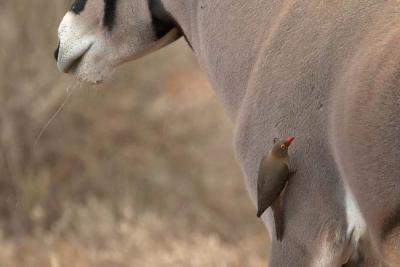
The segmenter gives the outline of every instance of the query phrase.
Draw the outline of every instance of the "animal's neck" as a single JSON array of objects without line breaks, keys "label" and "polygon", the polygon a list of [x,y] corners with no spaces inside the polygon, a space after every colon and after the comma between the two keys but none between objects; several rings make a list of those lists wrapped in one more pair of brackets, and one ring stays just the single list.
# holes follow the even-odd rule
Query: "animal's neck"
[{"label": "animal's neck", "polygon": [[[190,43],[197,58],[202,68],[206,73],[211,84],[223,106],[232,120],[236,120],[237,115],[242,103],[244,97],[251,72],[256,60],[259,47],[260,33],[266,29],[256,26],[261,24],[264,17],[261,10],[265,10],[265,3],[270,1],[251,0],[247,1],[213,0],[204,0],[200,1],[190,0],[173,1],[169,0],[162,0],[163,5],[179,25]],[[256,9],[261,6],[260,10]]]}]

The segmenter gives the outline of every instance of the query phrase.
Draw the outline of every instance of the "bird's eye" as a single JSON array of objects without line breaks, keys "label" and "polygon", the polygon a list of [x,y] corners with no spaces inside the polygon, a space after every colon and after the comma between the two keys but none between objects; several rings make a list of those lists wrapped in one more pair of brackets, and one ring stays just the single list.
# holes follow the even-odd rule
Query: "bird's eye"
[{"label": "bird's eye", "polygon": [[286,149],[286,145],[284,144],[283,143],[280,147],[283,149]]}]

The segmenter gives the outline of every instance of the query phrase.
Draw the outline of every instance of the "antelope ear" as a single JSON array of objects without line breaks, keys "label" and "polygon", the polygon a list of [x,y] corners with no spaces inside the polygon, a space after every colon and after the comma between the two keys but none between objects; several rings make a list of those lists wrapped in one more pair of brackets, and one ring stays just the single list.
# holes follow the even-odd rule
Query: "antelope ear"
[{"label": "antelope ear", "polygon": [[273,144],[277,143],[279,140],[279,138],[275,137],[274,136],[273,143]]}]

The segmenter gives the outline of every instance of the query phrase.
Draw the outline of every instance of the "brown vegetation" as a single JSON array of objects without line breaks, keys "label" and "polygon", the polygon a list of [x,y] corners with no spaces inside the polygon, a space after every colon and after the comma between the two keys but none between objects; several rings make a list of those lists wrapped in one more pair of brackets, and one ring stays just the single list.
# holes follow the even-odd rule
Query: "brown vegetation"
[{"label": "brown vegetation", "polygon": [[0,1],[0,225],[0,266],[13,267],[52,267],[75,266],[79,267],[168,266],[264,266],[266,232],[256,218],[247,195],[240,171],[234,159],[231,143],[232,126],[222,111],[185,43],[181,41],[167,49],[125,66],[116,72],[112,81],[98,87],[79,85],[60,114],[50,125],[36,145],[35,140],[41,129],[64,100],[67,88],[74,87],[75,81],[58,73],[51,53],[56,43],[56,28],[70,2],[64,0]]}]

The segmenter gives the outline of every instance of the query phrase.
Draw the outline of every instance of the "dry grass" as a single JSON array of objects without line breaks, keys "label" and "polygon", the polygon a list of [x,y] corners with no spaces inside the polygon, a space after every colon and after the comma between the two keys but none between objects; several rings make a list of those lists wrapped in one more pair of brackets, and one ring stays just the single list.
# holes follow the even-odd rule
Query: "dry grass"
[{"label": "dry grass", "polygon": [[57,72],[51,54],[56,42],[56,27],[70,1],[17,0],[0,2],[0,217],[1,226],[0,245],[0,266],[13,267],[52,267],[75,266],[79,267],[160,266],[264,266],[266,250],[264,229],[256,219],[246,193],[240,171],[234,159],[231,144],[231,125],[219,106],[205,78],[200,72],[191,52],[182,41],[164,50],[121,68],[111,81],[99,87],[84,85],[74,92],[68,104],[35,145],[35,138],[65,97],[67,88],[76,82]]}]

